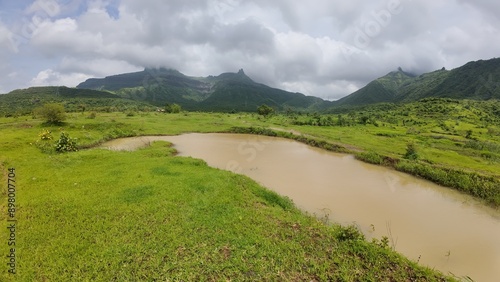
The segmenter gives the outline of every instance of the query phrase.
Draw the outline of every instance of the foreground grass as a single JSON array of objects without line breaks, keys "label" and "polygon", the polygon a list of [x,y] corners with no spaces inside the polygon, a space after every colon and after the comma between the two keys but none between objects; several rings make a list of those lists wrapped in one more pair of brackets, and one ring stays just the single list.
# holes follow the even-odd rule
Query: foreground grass
[{"label": "foreground grass", "polygon": [[[445,281],[441,275],[421,267],[386,248],[382,243],[367,243],[354,229],[326,224],[297,210],[290,201],[258,185],[246,177],[211,168],[199,160],[172,156],[173,151],[166,143],[158,142],[151,147],[134,152],[113,152],[95,149],[63,154],[45,154],[31,144],[43,127],[39,121],[21,120],[16,122],[0,120],[2,139],[0,163],[4,173],[8,167],[15,167],[17,172],[17,270],[16,279],[20,281],[166,281],[170,280],[197,281],[241,280],[268,281],[282,280],[287,281]],[[243,124],[241,120],[203,114],[180,115],[165,117],[149,116],[131,118],[125,123],[122,116],[112,114],[91,120],[75,117],[62,127],[86,145],[100,142],[114,134],[132,135],[159,133],[178,133],[182,131],[216,131]],[[6,178],[2,176],[1,211],[0,221],[6,222]],[[13,277],[8,275],[6,263],[2,263],[0,269],[0,281],[12,281]],[[0,242],[7,242],[5,229],[0,235]],[[7,246],[3,244],[2,253],[7,253]],[[60,128],[49,127],[55,134]]]}]

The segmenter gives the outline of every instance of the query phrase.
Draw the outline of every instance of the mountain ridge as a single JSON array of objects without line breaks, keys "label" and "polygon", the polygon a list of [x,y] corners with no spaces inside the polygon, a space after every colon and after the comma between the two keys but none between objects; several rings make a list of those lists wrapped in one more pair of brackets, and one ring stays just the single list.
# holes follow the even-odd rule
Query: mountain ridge
[{"label": "mountain ridge", "polygon": [[254,81],[241,69],[237,73],[226,72],[217,76],[195,77],[185,75],[176,70],[163,68],[153,69],[147,68],[140,72],[116,75],[98,79],[94,78],[86,80],[77,86],[78,89],[88,89],[112,91],[120,97],[143,101],[159,106],[163,106],[168,103],[178,103],[184,108],[190,110],[229,111],[253,111],[262,104],[266,104],[278,110],[289,108],[296,110],[321,110],[329,107],[331,103],[320,98],[299,93],[294,93],[268,86]]},{"label": "mountain ridge", "polygon": [[500,57],[487,60],[481,60],[469,62],[463,66],[450,70],[442,69],[422,74],[417,76],[404,72],[401,68],[375,80],[353,93],[334,102],[334,106],[361,106],[379,103],[403,103],[416,101],[427,98],[441,98],[464,99],[479,100],[500,99],[500,84],[494,81],[500,81]]},{"label": "mountain ridge", "polygon": [[442,98],[480,100],[500,99],[500,58],[473,61],[452,70],[441,69],[418,75],[406,72],[400,68],[374,80],[355,92],[336,101],[327,101],[317,97],[287,91],[256,82],[246,75],[242,68],[237,72],[225,72],[216,76],[198,77],[188,76],[174,69],[166,68],[146,68],[141,71],[114,75],[101,78],[91,78],[81,83],[75,88],[60,86],[36,87],[14,90],[7,94],[0,95],[0,104],[1,112],[8,113],[29,111],[37,102],[66,101],[74,108],[80,103],[99,104],[97,100],[102,99],[102,108],[121,109],[129,107],[139,108],[150,107],[163,107],[168,104],[177,103],[187,110],[231,112],[236,111],[254,112],[258,106],[265,104],[279,111],[330,112],[382,103],[407,103],[429,98]]}]

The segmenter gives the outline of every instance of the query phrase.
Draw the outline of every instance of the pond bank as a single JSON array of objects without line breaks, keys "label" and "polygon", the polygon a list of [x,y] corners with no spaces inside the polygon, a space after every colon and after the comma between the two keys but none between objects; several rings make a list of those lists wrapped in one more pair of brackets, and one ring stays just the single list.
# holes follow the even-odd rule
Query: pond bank
[{"label": "pond bank", "polygon": [[356,161],[352,156],[330,153],[289,140],[252,135],[230,134],[187,134],[178,136],[153,136],[116,140],[110,147],[128,143],[143,146],[155,140],[172,141],[181,156],[190,156],[203,159],[211,166],[244,174],[281,194],[292,198],[299,208],[321,216],[328,216],[331,220],[344,224],[355,224],[369,237],[387,236],[395,249],[414,260],[446,272],[450,271],[457,275],[468,275],[475,279],[488,281],[500,275],[495,266],[500,260],[500,225],[498,213],[469,197],[452,190],[379,166],[374,166]]},{"label": "pond bank", "polygon": [[363,152],[358,149],[349,148],[345,145],[336,144],[309,136],[299,135],[293,132],[283,131],[276,131],[271,129],[255,127],[234,127],[227,131],[229,133],[234,133],[253,134],[291,139],[308,145],[334,152],[353,154],[357,159],[368,163],[390,167],[399,171],[431,181],[437,184],[457,190],[473,196],[484,201],[493,208],[500,208],[500,180],[494,177],[480,174],[475,172],[465,171],[419,161],[411,161],[403,159],[380,155],[375,152]]}]

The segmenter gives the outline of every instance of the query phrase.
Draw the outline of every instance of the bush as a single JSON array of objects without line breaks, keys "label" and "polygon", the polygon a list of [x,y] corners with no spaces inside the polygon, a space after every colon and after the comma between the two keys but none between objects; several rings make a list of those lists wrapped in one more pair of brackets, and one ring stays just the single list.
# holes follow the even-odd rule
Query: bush
[{"label": "bush", "polygon": [[274,109],[270,107],[265,104],[264,104],[260,106],[259,106],[257,110],[258,114],[260,115],[267,116],[273,113],[274,111]]},{"label": "bush", "polygon": [[77,148],[76,139],[74,138],[70,138],[69,135],[63,132],[62,132],[60,136],[60,138],[56,143],[56,151],[59,152],[68,152],[75,151],[79,150]]},{"label": "bush", "polygon": [[51,142],[53,139],[51,132],[51,131],[44,129],[38,136],[40,137],[35,141],[34,145],[38,148],[44,153],[53,153],[54,149],[53,143]]},{"label": "bush", "polygon": [[340,229],[337,234],[337,239],[341,241],[349,241],[364,240],[365,238],[362,232],[360,232],[357,226],[353,225],[350,225],[346,227],[340,227]]},{"label": "bush", "polygon": [[53,138],[51,132],[51,131],[44,129],[46,130],[44,130],[39,134],[40,140],[44,141],[48,140],[52,140]]},{"label": "bush", "polygon": [[45,105],[36,109],[35,110],[35,114],[41,116],[44,120],[45,118],[46,123],[55,124],[59,124],[66,119],[66,115],[65,112],[64,107],[62,104],[52,103],[48,103],[50,104],[45,104]]},{"label": "bush", "polygon": [[167,104],[165,107],[165,112],[168,113],[180,113],[182,109],[180,105],[173,103],[175,104]]},{"label": "bush", "polygon": [[405,159],[412,160],[417,160],[419,157],[416,146],[414,143],[408,143],[407,145],[407,149],[405,155],[403,156]]}]

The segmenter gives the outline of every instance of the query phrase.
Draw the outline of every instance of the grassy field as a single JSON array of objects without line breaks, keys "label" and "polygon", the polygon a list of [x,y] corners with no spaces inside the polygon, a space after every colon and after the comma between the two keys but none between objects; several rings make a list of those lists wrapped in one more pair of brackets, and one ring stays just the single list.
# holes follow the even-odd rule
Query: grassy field
[{"label": "grassy field", "polygon": [[[51,127],[32,117],[0,118],[0,158],[1,172],[0,221],[8,227],[8,168],[15,168],[16,227],[15,234],[16,275],[9,274],[7,241],[13,235],[4,227],[0,233],[2,259],[0,281],[219,281],[223,280],[244,281],[444,281],[452,279],[420,266],[391,251],[383,241],[367,242],[355,228],[327,224],[296,209],[290,201],[260,186],[246,177],[208,167],[203,161],[175,156],[168,143],[158,142],[151,147],[132,152],[113,152],[101,149],[84,149],[108,139],[124,136],[228,131],[233,127],[264,126],[285,126],[279,118],[265,119],[249,114],[237,115],[192,113],[172,114],[145,113],[128,116],[123,113],[99,113],[92,120],[85,114],[71,114],[65,124]],[[60,154],[51,151],[46,144],[53,144],[62,131],[77,139],[80,151]],[[324,137],[320,131],[301,127],[293,127],[310,134]],[[39,133],[51,131],[52,139],[42,141]]]}]

